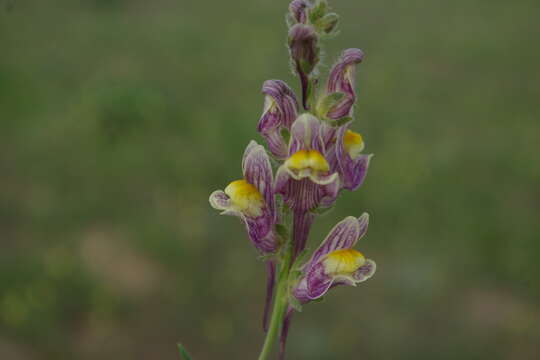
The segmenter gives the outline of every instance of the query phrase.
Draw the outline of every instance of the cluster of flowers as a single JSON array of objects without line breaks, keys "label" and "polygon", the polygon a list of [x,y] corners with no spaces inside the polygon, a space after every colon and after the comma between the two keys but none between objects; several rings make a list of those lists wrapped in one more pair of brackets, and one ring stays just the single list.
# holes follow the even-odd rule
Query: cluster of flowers
[{"label": "cluster of flowers", "polygon": [[[279,80],[267,80],[261,89],[265,97],[264,109],[258,124],[258,131],[267,142],[268,150],[253,140],[248,144],[242,159],[243,178],[232,182],[223,190],[214,191],[210,197],[210,204],[224,214],[238,216],[245,225],[250,240],[266,261],[268,272],[264,327],[267,331],[269,314],[276,287],[276,267],[285,267],[287,308],[281,319],[281,346],[283,351],[292,314],[304,304],[322,297],[332,288],[338,285],[355,285],[370,278],[375,272],[375,263],[353,248],[356,243],[367,231],[369,217],[366,212],[358,218],[350,216],[338,223],[314,252],[309,260],[303,263],[307,240],[314,218],[333,206],[340,192],[344,190],[353,191],[360,187],[366,176],[372,154],[364,154],[364,141],[360,134],[349,129],[353,120],[353,106],[356,100],[355,85],[356,66],[363,60],[363,52],[358,49],[346,49],[330,71],[325,88],[318,89],[319,80],[318,65],[320,61],[320,40],[334,34],[338,18],[336,14],[330,12],[325,1],[293,0],[289,7],[288,23],[289,29],[288,41],[292,68],[301,81],[302,98],[300,103],[288,84]],[[285,262],[287,251],[291,261]]]}]

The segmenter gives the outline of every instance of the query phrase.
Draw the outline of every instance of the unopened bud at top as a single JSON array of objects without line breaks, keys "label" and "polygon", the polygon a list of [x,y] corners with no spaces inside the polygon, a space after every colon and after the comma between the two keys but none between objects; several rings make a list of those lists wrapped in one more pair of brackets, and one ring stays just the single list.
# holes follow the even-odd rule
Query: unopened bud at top
[{"label": "unopened bud at top", "polygon": [[309,9],[311,5],[310,4],[307,0],[294,0],[290,3],[289,8],[290,14],[294,21],[298,23],[303,23],[303,24],[307,23],[308,19],[308,15]]},{"label": "unopened bud at top", "polygon": [[290,54],[298,72],[308,75],[312,72],[319,61],[319,57],[318,36],[313,27],[308,25],[300,24],[296,24],[289,30],[289,44]]}]

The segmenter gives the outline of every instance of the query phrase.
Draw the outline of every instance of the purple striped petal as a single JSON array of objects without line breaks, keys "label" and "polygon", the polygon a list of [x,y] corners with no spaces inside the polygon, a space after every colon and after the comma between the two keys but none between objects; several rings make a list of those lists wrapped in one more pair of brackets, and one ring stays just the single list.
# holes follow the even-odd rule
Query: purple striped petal
[{"label": "purple striped petal", "polygon": [[365,264],[356,271],[353,275],[354,281],[357,283],[362,282],[372,277],[376,270],[376,264],[373,260],[369,259],[367,259]]},{"label": "purple striped petal", "polygon": [[289,182],[292,180],[289,172],[284,165],[283,165],[278,168],[276,175],[274,183],[274,192],[277,194],[281,194],[285,197],[287,196],[288,192]]},{"label": "purple striped petal", "polygon": [[316,184],[309,179],[295,180],[291,177],[286,169],[279,169],[276,178],[276,193],[283,195],[284,202],[292,209],[296,211],[302,211],[306,212],[315,208],[319,205],[321,198],[320,185]]},{"label": "purple striped petal", "polygon": [[311,227],[314,219],[314,215],[310,212],[302,211],[294,211],[293,218],[294,218],[293,225],[294,258],[293,259],[297,257],[305,248]]},{"label": "purple striped petal", "polygon": [[267,133],[261,134],[267,142],[268,148],[269,150],[276,159],[283,160],[287,158],[288,152],[288,146],[284,139],[279,130],[275,130],[277,131],[272,131]]},{"label": "purple striped petal", "polygon": [[290,3],[289,8],[291,14],[295,20],[299,23],[307,23],[308,9],[310,5],[307,1],[303,0],[295,0]]},{"label": "purple striped petal", "polygon": [[324,264],[321,262],[316,264],[308,271],[306,276],[307,286],[307,294],[308,298],[313,300],[321,297],[325,295],[330,288],[334,280],[334,278],[325,273]]},{"label": "purple striped petal", "polygon": [[270,213],[271,218],[275,218],[275,212],[273,186],[273,173],[269,158],[264,147],[252,140],[248,145],[245,151],[243,159],[242,167],[244,178],[251,184],[255,186],[263,197]]},{"label": "purple striped petal", "polygon": [[369,166],[370,161],[373,154],[363,154],[358,156],[355,160],[350,162],[344,161],[341,167],[343,174],[343,188],[354,191],[360,187],[363,183],[366,177]]},{"label": "purple striped petal", "polygon": [[285,166],[281,166],[277,171],[274,189],[275,193],[282,195],[285,203],[292,209],[296,211],[309,211],[321,206],[326,208],[331,206],[335,201],[338,195],[340,187],[339,177],[335,176],[332,181],[324,185],[317,184],[309,178],[305,178],[300,180],[295,180],[288,171]]},{"label": "purple striped petal", "polygon": [[329,233],[325,239],[314,253],[310,261],[306,265],[306,271],[315,266],[326,255],[334,251],[344,249],[350,249],[355,245],[359,238],[363,236],[367,231],[369,220],[369,215],[365,213],[358,218],[350,216],[338,223]]},{"label": "purple striped petal", "polygon": [[343,100],[335,107],[332,109],[327,113],[327,117],[331,119],[339,119],[343,117],[349,116],[351,114],[351,110],[354,104],[356,99],[354,95],[347,94]]},{"label": "purple striped petal", "polygon": [[281,134],[283,128],[289,129],[297,116],[298,104],[294,92],[290,89],[286,83],[280,80],[268,80],[263,83],[262,91],[265,96],[265,104],[263,112],[258,124],[258,130],[268,143],[269,149],[276,158],[281,159],[286,158],[287,145]]},{"label": "purple striped petal", "polygon": [[353,191],[359,188],[363,183],[366,177],[369,166],[370,160],[373,154],[362,154],[353,159],[350,156],[345,149],[343,139],[348,128],[347,124],[338,130],[336,137],[336,156],[338,163],[338,169],[341,175],[343,188]]},{"label": "purple striped petal", "polygon": [[248,155],[249,155],[259,146],[257,142],[253,140],[251,140],[246,147],[246,148],[243,154],[242,161],[242,170],[243,174],[245,172],[246,164],[246,160]]},{"label": "purple striped petal", "polygon": [[336,177],[335,181],[329,183],[321,187],[321,194],[320,207],[326,208],[331,207],[335,202],[339,194],[339,191],[341,187],[339,177]]},{"label": "purple striped petal", "polygon": [[273,219],[264,215],[257,218],[253,218],[242,216],[245,223],[249,238],[257,249],[263,253],[274,253],[277,249],[278,241],[278,237],[273,230]]},{"label": "purple striped petal", "polygon": [[308,296],[307,289],[307,281],[305,277],[302,277],[302,278],[298,283],[294,289],[293,294],[298,300],[301,304],[305,304],[309,302],[311,300]]},{"label": "purple striped petal", "polygon": [[336,108],[329,112],[328,117],[333,119],[337,119],[351,114],[352,107],[356,99],[355,86],[355,65],[359,64],[363,59],[364,55],[360,49],[356,49],[348,49],[343,52],[340,58],[332,68],[328,79],[327,88],[328,93],[342,92],[346,95],[343,101]]},{"label": "purple striped petal", "polygon": [[314,116],[308,113],[304,113],[297,118],[292,125],[291,130],[291,140],[289,150],[289,155],[291,155],[302,149],[311,149],[319,151],[322,154],[324,154],[324,148],[320,130],[321,122]]},{"label": "purple striped petal", "polygon": [[[337,92],[341,91],[354,96],[354,69],[354,65],[358,64],[363,61],[364,54],[361,49],[352,48],[344,50],[340,58],[332,68],[330,72],[327,87],[328,93]],[[347,69],[351,66],[353,66],[350,70],[352,72],[350,78],[347,78]]]},{"label": "purple striped petal", "polygon": [[[263,114],[258,126],[258,132],[265,133],[279,125],[289,129],[295,119],[296,119],[298,110],[298,103],[295,94],[287,84],[280,80],[268,80],[263,83],[262,92],[266,96]],[[263,119],[266,113],[273,112],[276,116],[276,118]]]},{"label": "purple striped petal", "polygon": [[330,126],[326,123],[322,122],[320,129],[321,139],[326,150],[327,148],[327,151],[330,146],[331,148],[332,143],[334,143],[336,138],[337,130],[335,127]]}]

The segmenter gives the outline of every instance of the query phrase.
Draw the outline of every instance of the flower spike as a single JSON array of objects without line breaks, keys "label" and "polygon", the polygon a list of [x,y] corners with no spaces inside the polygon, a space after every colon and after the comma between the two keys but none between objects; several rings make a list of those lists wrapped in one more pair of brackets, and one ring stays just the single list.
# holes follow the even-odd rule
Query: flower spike
[{"label": "flower spike", "polygon": [[356,190],[364,183],[372,154],[364,154],[365,143],[362,135],[349,129],[353,119],[353,108],[356,101],[355,78],[356,67],[364,58],[362,50],[353,48],[345,50],[331,69],[325,87],[321,89],[318,67],[320,61],[321,43],[336,34],[339,18],[331,9],[327,0],[291,0],[287,15],[289,56],[293,73],[300,78],[301,100],[282,80],[268,80],[263,83],[264,107],[256,128],[267,144],[267,150],[253,140],[247,145],[241,163],[242,177],[210,195],[209,203],[223,214],[238,217],[245,226],[249,239],[262,256],[266,266],[266,295],[262,323],[263,329],[267,334],[258,360],[269,360],[279,338],[279,360],[284,360],[286,343],[295,309],[300,312],[303,306],[326,295],[331,288],[341,285],[354,286],[372,277],[376,270],[376,264],[354,248],[358,240],[366,234],[370,217],[366,212],[358,218],[350,216],[337,223],[307,261],[309,233],[315,219],[333,207],[341,190]]}]

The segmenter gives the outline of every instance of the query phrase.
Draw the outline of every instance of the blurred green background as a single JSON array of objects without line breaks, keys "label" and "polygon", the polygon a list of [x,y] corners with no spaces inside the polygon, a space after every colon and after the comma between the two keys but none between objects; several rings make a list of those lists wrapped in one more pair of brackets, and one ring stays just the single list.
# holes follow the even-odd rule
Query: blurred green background
[{"label": "blurred green background", "polygon": [[[176,342],[183,341],[197,359],[256,359],[263,337],[260,327],[264,269],[237,219],[222,217],[208,206],[209,193],[240,177],[240,158],[249,139],[261,140],[254,130],[262,109],[261,82],[279,77],[299,89],[288,67],[284,15],[289,1],[86,0],[27,1],[1,0],[0,13],[0,360],[178,359]],[[363,133],[369,152],[376,153],[363,189],[340,197],[335,210],[318,220],[310,237],[313,248],[342,217],[371,212],[371,229],[358,247],[379,264],[377,275],[363,286],[336,288],[324,303],[308,305],[291,326],[288,359],[538,359],[540,355],[540,230],[539,91],[538,0],[444,0],[335,0],[330,2],[341,17],[341,35],[327,43],[324,72],[345,47],[361,47],[367,55],[357,75],[360,92],[354,129]]]}]

